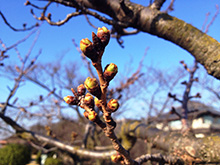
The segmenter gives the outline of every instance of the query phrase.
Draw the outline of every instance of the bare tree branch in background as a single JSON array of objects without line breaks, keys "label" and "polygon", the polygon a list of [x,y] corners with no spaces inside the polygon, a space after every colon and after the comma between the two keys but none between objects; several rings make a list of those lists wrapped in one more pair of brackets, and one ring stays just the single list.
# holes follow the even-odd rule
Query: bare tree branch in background
[{"label": "bare tree branch in background", "polygon": [[188,103],[190,99],[195,98],[199,98],[201,97],[200,94],[196,94],[195,96],[190,96],[190,92],[193,84],[193,82],[198,82],[198,78],[196,76],[195,78],[195,73],[198,68],[198,64],[196,60],[194,63],[194,65],[192,69],[188,68],[187,64],[184,63],[184,61],[180,61],[180,62],[188,73],[189,73],[189,79],[188,81],[184,81],[180,84],[186,85],[185,90],[183,94],[182,99],[179,99],[175,96],[177,95],[173,95],[170,93],[167,95],[172,98],[176,101],[179,101],[181,104],[182,109],[181,112],[182,131],[183,132],[185,132],[189,131],[188,118]]},{"label": "bare tree branch in background", "polygon": [[29,27],[26,27],[26,23],[23,24],[23,29],[18,29],[13,27],[7,20],[3,13],[0,11],[0,15],[4,21],[7,26],[14,31],[26,31],[34,29],[34,28],[39,26],[39,23],[36,23],[36,24]]}]

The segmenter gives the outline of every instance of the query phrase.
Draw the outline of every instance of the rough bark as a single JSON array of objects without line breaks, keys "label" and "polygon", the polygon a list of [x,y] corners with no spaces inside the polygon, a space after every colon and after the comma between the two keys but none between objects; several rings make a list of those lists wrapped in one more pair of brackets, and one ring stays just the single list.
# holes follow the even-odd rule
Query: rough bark
[{"label": "rough bark", "polygon": [[133,3],[129,1],[124,0],[122,4],[120,0],[77,0],[73,1],[63,0],[52,0],[52,1],[68,6],[81,9],[93,9],[109,16],[113,19],[112,20],[108,20],[101,17],[97,14],[92,15],[104,22],[112,25],[116,27],[126,28],[127,27],[132,27],[136,29],[159,37],[178,45],[182,48],[186,50],[194,56],[196,60],[204,66],[209,74],[220,80],[220,43],[216,40],[208,35],[204,33],[195,27],[183,21],[164,12],[162,12],[150,6],[149,7],[145,7],[141,5]]},{"label": "rough bark", "polygon": [[[140,138],[145,139],[153,144],[157,148],[161,150],[166,151],[168,157],[172,158],[172,162],[179,161],[181,160],[186,163],[216,163],[220,162],[220,137],[215,135],[211,136],[208,136],[204,138],[195,138],[192,134],[182,135],[181,133],[171,132],[165,132],[152,127],[150,127],[140,122],[136,121],[131,121],[129,122],[125,122],[121,129],[122,144],[126,144],[130,147],[134,146],[133,145],[130,139],[135,138]],[[123,143],[124,140],[127,143]]]}]

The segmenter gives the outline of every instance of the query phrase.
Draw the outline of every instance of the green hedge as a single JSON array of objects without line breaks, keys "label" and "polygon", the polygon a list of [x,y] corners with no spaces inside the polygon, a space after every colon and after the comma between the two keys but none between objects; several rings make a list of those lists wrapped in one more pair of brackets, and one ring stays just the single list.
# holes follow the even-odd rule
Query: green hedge
[{"label": "green hedge", "polygon": [[30,161],[31,157],[31,150],[29,146],[20,144],[9,144],[0,149],[0,165],[24,165],[28,163]]},{"label": "green hedge", "polygon": [[46,160],[44,165],[63,165],[62,160],[58,158],[57,159],[51,158],[53,157],[48,157]]}]

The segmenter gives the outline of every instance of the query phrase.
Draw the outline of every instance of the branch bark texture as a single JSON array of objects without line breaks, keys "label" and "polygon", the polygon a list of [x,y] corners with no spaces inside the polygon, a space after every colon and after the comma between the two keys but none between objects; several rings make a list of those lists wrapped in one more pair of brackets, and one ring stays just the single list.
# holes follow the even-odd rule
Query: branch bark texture
[{"label": "branch bark texture", "polygon": [[[220,43],[216,40],[208,35],[204,33],[195,27],[183,21],[164,12],[159,11],[155,8],[150,7],[145,7],[141,5],[133,3],[127,0],[125,0],[123,4],[118,0],[77,0],[73,1],[63,0],[52,0],[55,2],[68,6],[83,9],[86,14],[90,14],[104,22],[112,25],[115,27],[125,28],[132,27],[136,29],[159,37],[169,41],[177,45],[186,50],[194,56],[196,60],[204,66],[209,74],[220,80]],[[88,13],[88,9],[93,9],[109,16],[113,19],[111,20],[103,19],[96,14],[89,12]]]}]

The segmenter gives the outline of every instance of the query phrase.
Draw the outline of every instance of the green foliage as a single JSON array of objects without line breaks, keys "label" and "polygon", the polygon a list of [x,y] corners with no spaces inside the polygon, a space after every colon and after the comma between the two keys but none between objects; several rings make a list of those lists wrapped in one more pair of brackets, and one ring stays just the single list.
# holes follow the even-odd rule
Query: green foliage
[{"label": "green foliage", "polygon": [[53,157],[48,157],[45,162],[45,165],[63,165],[62,160],[58,158],[57,159],[51,158]]},{"label": "green foliage", "polygon": [[30,147],[26,145],[18,144],[9,144],[4,147],[0,149],[0,165],[24,165],[28,163],[29,162],[31,158],[31,154]]}]

